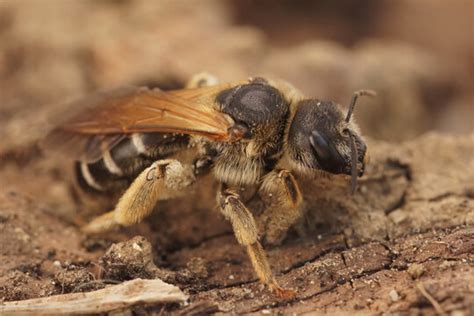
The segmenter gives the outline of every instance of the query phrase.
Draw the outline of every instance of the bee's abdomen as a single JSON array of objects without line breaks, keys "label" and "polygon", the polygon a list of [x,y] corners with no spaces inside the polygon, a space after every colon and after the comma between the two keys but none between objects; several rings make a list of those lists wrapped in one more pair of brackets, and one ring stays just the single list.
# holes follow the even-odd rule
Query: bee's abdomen
[{"label": "bee's abdomen", "polygon": [[166,158],[187,146],[189,142],[189,136],[180,134],[152,133],[144,134],[133,134],[124,139],[111,149],[104,151],[100,160],[92,163],[80,161],[76,163],[75,170],[78,183],[83,190],[96,193],[101,192],[113,192],[124,190],[138,175],[143,170],[157,160]]}]

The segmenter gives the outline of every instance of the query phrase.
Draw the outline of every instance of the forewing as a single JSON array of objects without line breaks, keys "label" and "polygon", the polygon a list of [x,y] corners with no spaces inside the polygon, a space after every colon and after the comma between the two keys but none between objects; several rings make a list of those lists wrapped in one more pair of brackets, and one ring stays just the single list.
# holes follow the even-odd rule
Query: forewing
[{"label": "forewing", "polygon": [[[80,160],[94,161],[100,158],[103,150],[111,148],[128,134],[153,132],[174,133],[201,135],[210,139],[225,141],[229,139],[229,129],[233,122],[229,117],[215,109],[210,101],[212,97],[203,95],[211,91],[193,89],[193,97],[181,97],[179,91],[169,92],[144,88],[126,88],[107,93],[99,94],[89,99],[82,100],[71,105],[75,108],[85,108],[79,114],[72,117],[54,129],[45,140],[44,146],[48,149],[65,154],[69,157]],[[210,98],[207,102],[203,102],[205,98]]]}]

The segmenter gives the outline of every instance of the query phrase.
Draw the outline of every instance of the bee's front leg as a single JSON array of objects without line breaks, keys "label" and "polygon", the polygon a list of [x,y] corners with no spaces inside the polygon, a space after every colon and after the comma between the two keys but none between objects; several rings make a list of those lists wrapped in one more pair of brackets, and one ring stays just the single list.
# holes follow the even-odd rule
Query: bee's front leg
[{"label": "bee's front leg", "polygon": [[261,282],[269,286],[270,290],[274,292],[279,296],[283,298],[290,298],[294,296],[295,291],[281,288],[277,282],[272,272],[265,252],[258,239],[258,229],[252,214],[245,206],[236,192],[228,190],[221,190],[218,198],[221,210],[225,217],[231,222],[235,236],[240,245],[245,246],[255,271]]},{"label": "bee's front leg", "polygon": [[260,189],[260,193],[265,204],[265,210],[259,219],[259,223],[264,233],[264,240],[265,244],[276,245],[280,244],[286,236],[288,229],[298,221],[301,217],[302,195],[297,182],[293,175],[287,169],[271,171],[264,179]]},{"label": "bee's front leg", "polygon": [[191,185],[195,179],[191,166],[184,166],[177,160],[168,159],[154,162],[151,166],[142,171],[125,192],[119,200],[114,210],[96,218],[81,229],[86,233],[91,234],[106,231],[121,226],[128,226],[138,223],[151,213],[158,200],[165,200],[182,195],[183,189]]}]

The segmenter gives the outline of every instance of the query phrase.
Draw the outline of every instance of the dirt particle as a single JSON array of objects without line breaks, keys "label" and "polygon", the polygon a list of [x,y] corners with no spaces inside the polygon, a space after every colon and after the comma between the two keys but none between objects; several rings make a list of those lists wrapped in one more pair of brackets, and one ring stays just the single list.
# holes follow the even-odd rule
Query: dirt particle
[{"label": "dirt particle", "polygon": [[[114,280],[118,280],[122,281],[137,278],[149,279],[154,277],[154,271],[157,269],[153,262],[151,245],[144,237],[138,236],[128,241],[114,244],[111,246],[100,260],[101,265],[104,269],[106,277]],[[142,251],[137,251],[138,247]]]},{"label": "dirt particle", "polygon": [[46,256],[48,259],[52,259],[57,255],[57,251],[54,249],[50,249],[49,251],[48,249]]},{"label": "dirt particle", "polygon": [[412,264],[411,264],[407,270],[408,274],[413,278],[411,279],[418,279],[426,270],[426,269],[422,264],[414,263]]},{"label": "dirt particle", "polygon": [[442,271],[446,270],[456,265],[456,262],[455,261],[451,261],[445,260],[446,261],[442,261],[444,262],[440,264],[439,269]]},{"label": "dirt particle", "polygon": [[27,263],[23,263],[16,267],[14,269],[22,272],[29,276],[38,277],[41,273],[40,268],[41,264],[40,260],[32,260],[31,262]]},{"label": "dirt particle", "polygon": [[133,243],[132,246],[132,248],[138,251],[143,251],[143,250],[139,244],[135,243]]},{"label": "dirt particle", "polygon": [[11,217],[7,214],[0,213],[0,223],[2,223],[7,222],[10,218]]},{"label": "dirt particle", "polygon": [[364,309],[364,306],[360,304],[356,303],[356,305],[355,303],[353,307],[355,310],[359,310]]},{"label": "dirt particle", "polygon": [[[205,261],[201,258],[199,257],[195,257],[197,258],[193,258],[186,264],[187,268],[192,274],[194,276],[201,279],[207,278],[209,274],[206,265]],[[233,275],[229,275],[229,279],[233,280]]]},{"label": "dirt particle", "polygon": [[98,288],[98,283],[91,282],[94,280],[94,276],[88,271],[84,268],[75,268],[71,270],[64,270],[57,273],[54,277],[54,281],[56,286],[60,287],[61,293],[66,293],[82,291],[89,291]]},{"label": "dirt particle", "polygon": [[137,236],[127,241],[113,244],[99,260],[99,264],[103,269],[103,273],[102,277],[114,281],[123,281],[138,278],[148,279],[159,278],[166,282],[177,282],[175,272],[159,269],[154,263],[151,243],[142,236]]},{"label": "dirt particle", "polygon": [[27,242],[31,240],[31,238],[22,228],[18,227],[17,226],[14,230],[15,233],[17,234],[18,238],[24,242]]},{"label": "dirt particle", "polygon": [[392,302],[394,302],[398,301],[400,297],[399,296],[398,292],[394,289],[393,289],[389,292],[389,296]]},{"label": "dirt particle", "polygon": [[346,283],[347,282],[346,278],[345,278],[341,276],[342,277],[340,277],[336,280],[337,284],[342,285]]},{"label": "dirt particle", "polygon": [[6,301],[21,300],[37,297],[39,292],[45,295],[49,295],[54,294],[54,287],[50,284],[41,284],[40,280],[27,274],[17,270],[9,273],[5,276],[0,278],[0,298]]}]

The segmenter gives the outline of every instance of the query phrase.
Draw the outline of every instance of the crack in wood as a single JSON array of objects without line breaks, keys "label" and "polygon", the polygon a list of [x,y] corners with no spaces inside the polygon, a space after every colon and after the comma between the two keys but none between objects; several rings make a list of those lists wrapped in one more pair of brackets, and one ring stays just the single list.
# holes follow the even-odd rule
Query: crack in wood
[{"label": "crack in wood", "polygon": [[[438,259],[439,260],[448,260],[462,262],[462,259],[439,255],[431,256],[420,261],[415,259],[406,261],[407,265],[403,267],[397,266],[395,264],[395,259],[404,254],[397,254],[389,247],[383,243],[375,242],[377,243],[369,242],[351,249],[352,250],[359,250],[371,243],[374,247],[379,246],[388,252],[384,257],[387,261],[380,266],[374,269],[369,269],[361,273],[349,274],[346,280],[349,281],[351,288],[354,288],[354,281],[362,278],[366,278],[385,270],[392,270],[398,272],[403,272],[407,270],[409,264],[417,263],[422,264]],[[323,289],[309,295],[296,297],[294,300],[269,303],[265,303],[250,309],[243,309],[238,312],[253,313],[268,309],[272,310],[280,307],[291,306],[296,303],[306,301],[328,292],[330,292],[336,288],[343,285],[348,282],[339,283],[332,273],[331,275],[332,283]],[[300,269],[308,263],[314,263],[324,257],[337,252],[331,251],[323,255],[319,256],[312,261],[306,261],[300,266],[284,272],[284,274],[288,274]],[[339,253],[344,266],[349,267],[346,257],[343,252]],[[454,234],[459,232],[459,230],[452,230],[442,238],[449,238]],[[227,287],[225,288],[227,289],[246,284],[254,283],[256,282],[243,282],[240,284]],[[403,240],[407,241],[412,237],[421,234],[411,234],[404,237]],[[459,256],[466,252],[456,254]]]}]

